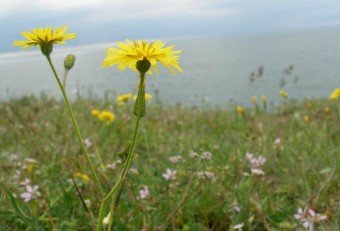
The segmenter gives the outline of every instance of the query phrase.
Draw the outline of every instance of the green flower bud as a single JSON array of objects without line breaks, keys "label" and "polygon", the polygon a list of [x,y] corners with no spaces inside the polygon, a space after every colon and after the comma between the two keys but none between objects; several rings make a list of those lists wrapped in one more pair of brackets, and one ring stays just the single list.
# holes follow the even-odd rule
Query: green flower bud
[{"label": "green flower bud", "polygon": [[146,112],[145,97],[145,93],[144,88],[143,88],[138,91],[138,93],[137,98],[135,102],[134,106],[132,110],[133,114],[138,118],[141,118],[145,116]]},{"label": "green flower bud", "polygon": [[64,62],[64,66],[67,71],[73,68],[75,61],[75,57],[76,59],[75,55],[71,54],[69,54],[65,57]]},{"label": "green flower bud", "polygon": [[150,69],[151,65],[150,61],[145,58],[142,60],[137,61],[136,66],[137,70],[141,73],[144,74]]}]

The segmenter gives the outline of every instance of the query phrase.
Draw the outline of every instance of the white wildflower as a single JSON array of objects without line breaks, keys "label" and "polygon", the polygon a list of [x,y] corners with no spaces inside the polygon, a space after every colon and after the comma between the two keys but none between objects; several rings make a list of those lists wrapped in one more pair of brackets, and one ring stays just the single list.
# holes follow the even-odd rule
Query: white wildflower
[{"label": "white wildflower", "polygon": [[34,159],[32,158],[26,158],[25,161],[29,163],[34,164],[38,162]]},{"label": "white wildflower", "polygon": [[233,227],[234,230],[242,230],[242,229],[244,225],[244,223],[239,223],[241,224],[238,224],[234,226]]},{"label": "white wildflower", "polygon": [[246,157],[248,160],[250,165],[251,171],[252,174],[255,175],[265,175],[265,174],[262,168],[263,168],[263,166],[266,161],[267,160],[263,157],[262,156],[256,157],[251,153],[246,153]]},{"label": "white wildflower", "polygon": [[122,161],[120,160],[118,160],[114,162],[108,165],[107,164],[107,168],[111,169],[115,169],[117,166],[117,165],[122,163]]},{"label": "white wildflower", "polygon": [[233,210],[237,212],[238,214],[241,210],[241,208],[239,206],[237,201],[233,201],[232,205],[231,205]]},{"label": "white wildflower", "polygon": [[201,159],[209,160],[212,159],[212,153],[210,152],[203,152],[201,156]]},{"label": "white wildflower", "polygon": [[30,185],[31,182],[29,178],[26,178],[21,182],[20,183],[21,186],[25,186]]},{"label": "white wildflower", "polygon": [[139,173],[138,169],[134,168],[130,168],[129,173],[134,175],[138,175]]},{"label": "white wildflower", "polygon": [[83,140],[85,146],[88,148],[92,146],[92,143],[90,139],[88,138],[87,138]]},{"label": "white wildflower", "polygon": [[36,185],[32,187],[33,186],[27,185],[26,186],[26,192],[25,192],[21,194],[21,198],[23,198],[25,202],[27,202],[33,199],[37,199],[36,198],[41,196],[40,192],[38,191],[39,187],[39,186]]},{"label": "white wildflower", "polygon": [[313,209],[309,208],[305,208],[304,210],[301,208],[299,208],[294,216],[297,220],[301,221],[304,227],[309,231],[313,231],[314,229],[315,223],[328,219],[326,215],[317,214]]},{"label": "white wildflower", "polygon": [[176,170],[166,169],[166,172],[163,174],[162,175],[165,180],[175,180],[176,178],[177,172]]},{"label": "white wildflower", "polygon": [[139,195],[138,199],[142,199],[140,200],[147,199],[150,195],[150,194],[149,190],[147,186],[143,186],[140,190],[139,193]]},{"label": "white wildflower", "polygon": [[207,171],[200,171],[196,173],[198,174],[197,175],[198,179],[202,179],[203,180],[205,179],[210,180],[214,182],[216,179],[215,174],[211,172]]},{"label": "white wildflower", "polygon": [[190,152],[189,155],[190,158],[193,158],[198,157],[198,153],[194,152]]},{"label": "white wildflower", "polygon": [[170,162],[174,163],[175,164],[181,162],[185,162],[185,161],[182,156],[178,155],[177,156],[173,156],[169,158]]}]

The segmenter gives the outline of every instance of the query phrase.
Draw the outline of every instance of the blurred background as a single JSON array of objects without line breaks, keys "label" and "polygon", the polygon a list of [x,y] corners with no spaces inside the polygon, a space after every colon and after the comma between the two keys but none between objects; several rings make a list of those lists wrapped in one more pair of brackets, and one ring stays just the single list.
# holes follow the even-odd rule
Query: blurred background
[{"label": "blurred background", "polygon": [[239,104],[250,105],[249,97],[266,95],[270,101],[278,102],[280,89],[286,90],[291,98],[302,99],[307,97],[326,98],[334,88],[340,85],[339,71],[340,29],[340,2],[335,0],[259,0],[255,1],[247,0],[161,0],[157,1],[147,0],[137,1],[129,0],[119,1],[99,0],[95,1],[87,0],[52,0],[48,1],[38,0],[21,1],[17,0],[0,0],[0,99],[4,100],[13,97],[44,92],[54,95],[60,96],[54,79],[44,58],[35,47],[24,51],[12,45],[13,41],[22,39],[21,32],[37,27],[69,25],[69,32],[77,32],[77,38],[67,42],[67,46],[56,46],[52,55],[60,74],[63,70],[62,59],[70,52],[77,56],[75,68],[70,72],[68,88],[72,95],[95,96],[102,97],[105,91],[113,91],[119,94],[134,91],[136,74],[131,71],[120,72],[114,68],[102,69],[101,65],[107,48],[115,45],[116,41],[128,39],[143,39],[150,40],[161,39],[183,51],[181,61],[184,72],[173,76],[164,69],[159,74],[148,77],[148,91],[153,94],[157,91],[162,101],[169,103],[180,102],[187,105],[198,105],[205,103],[221,106],[227,105],[231,100]]}]

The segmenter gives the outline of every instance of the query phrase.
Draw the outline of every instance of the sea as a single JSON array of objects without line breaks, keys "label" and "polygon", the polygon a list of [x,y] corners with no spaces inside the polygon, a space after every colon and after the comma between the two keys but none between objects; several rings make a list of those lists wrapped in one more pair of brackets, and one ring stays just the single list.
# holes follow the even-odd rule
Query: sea
[{"label": "sea", "polygon": [[[208,105],[225,107],[231,103],[249,106],[251,97],[265,95],[271,103],[278,104],[284,100],[279,97],[279,90],[284,89],[289,95],[288,99],[303,100],[309,98],[327,98],[336,87],[340,87],[340,28],[336,29],[322,29],[258,35],[168,39],[166,43],[175,45],[175,49],[182,50],[180,63],[185,72],[172,75],[164,68],[160,68],[159,74],[147,76],[147,91],[166,104],[175,104],[179,103],[191,106]],[[73,47],[56,47],[53,52],[52,58],[58,72],[62,76],[64,72],[63,59],[69,53],[76,55],[76,62],[74,68],[69,72],[67,90],[73,100],[77,96],[102,98],[108,95],[116,95],[135,91],[137,80],[137,74],[130,70],[121,72],[116,68],[102,68],[101,64],[105,56],[106,49],[115,46],[115,40],[110,43]],[[52,97],[61,97],[57,84],[45,59],[35,47],[24,51],[20,50],[12,53],[0,53],[0,101],[33,94],[38,95],[43,92]]]}]

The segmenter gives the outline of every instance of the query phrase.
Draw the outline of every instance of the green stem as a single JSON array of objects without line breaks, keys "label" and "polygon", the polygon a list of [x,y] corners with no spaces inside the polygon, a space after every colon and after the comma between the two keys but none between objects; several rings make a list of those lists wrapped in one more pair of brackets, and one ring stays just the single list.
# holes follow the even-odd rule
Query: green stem
[{"label": "green stem", "polygon": [[[98,220],[97,229],[95,230],[100,231],[104,230],[103,229],[103,221],[105,214],[106,207],[110,200],[112,200],[112,203],[110,207],[110,214],[109,221],[108,230],[111,230],[112,225],[113,221],[114,206],[115,200],[111,199],[116,197],[115,196],[116,192],[122,187],[129,169],[130,167],[133,154],[135,147],[139,129],[139,124],[142,117],[141,110],[137,110],[136,121],[133,136],[131,145],[121,173],[113,188],[112,189],[103,200],[101,204]],[[138,93],[140,95],[142,91],[144,94],[144,81],[145,75],[141,74]]]},{"label": "green stem", "polygon": [[97,193],[98,194],[100,198],[102,198],[103,192],[101,185],[93,165],[89,156],[89,154],[85,146],[77,123],[66,92],[61,81],[60,80],[52,62],[50,56],[46,56],[46,57],[55,77],[62,92],[67,108],[68,111],[77,137],[82,150],[85,155],[87,161],[91,171],[94,178],[94,182],[96,187]]}]

